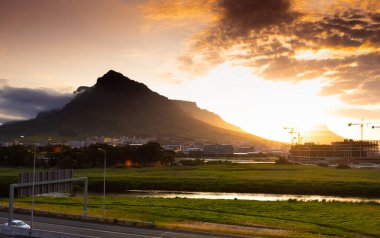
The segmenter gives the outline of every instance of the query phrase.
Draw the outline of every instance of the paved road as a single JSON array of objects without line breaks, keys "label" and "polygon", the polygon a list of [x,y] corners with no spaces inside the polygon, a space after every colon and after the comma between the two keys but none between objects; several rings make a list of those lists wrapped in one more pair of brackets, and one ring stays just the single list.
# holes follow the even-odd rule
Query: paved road
[{"label": "paved road", "polygon": [[[139,228],[119,225],[103,224],[63,219],[35,216],[34,221],[34,227],[35,229],[51,231],[69,234],[73,234],[97,238],[122,238],[149,238],[189,238],[211,238],[242,237],[240,236],[233,236],[223,235],[192,232],[173,230],[153,228]],[[30,225],[30,215],[14,214],[14,219],[21,219]],[[7,222],[7,212],[0,212],[0,224]]]}]

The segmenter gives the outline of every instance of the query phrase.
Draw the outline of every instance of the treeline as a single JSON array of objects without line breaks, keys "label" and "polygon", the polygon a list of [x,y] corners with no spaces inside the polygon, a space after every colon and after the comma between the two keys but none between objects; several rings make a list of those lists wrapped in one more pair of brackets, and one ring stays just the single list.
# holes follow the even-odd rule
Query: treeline
[{"label": "treeline", "polygon": [[41,147],[36,147],[29,145],[15,145],[7,147],[0,147],[0,166],[15,167],[28,167],[33,166],[33,159],[36,154],[36,166],[41,167],[71,169],[102,167],[106,155],[107,167],[152,166],[160,164],[170,164],[174,159],[174,152],[164,150],[159,143],[154,142],[150,142],[141,146],[127,145],[114,147],[106,144],[96,144],[81,148],[72,148],[61,145],[49,145]]}]

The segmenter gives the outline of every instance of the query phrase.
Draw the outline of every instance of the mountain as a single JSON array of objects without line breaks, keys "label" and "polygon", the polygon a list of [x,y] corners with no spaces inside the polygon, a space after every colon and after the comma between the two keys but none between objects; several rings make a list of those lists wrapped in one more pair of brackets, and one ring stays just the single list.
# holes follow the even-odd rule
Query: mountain
[{"label": "mountain", "polygon": [[159,140],[170,138],[184,141],[189,140],[200,140],[210,142],[240,141],[244,143],[252,143],[267,144],[272,142],[256,136],[225,129],[206,123],[189,116],[172,101],[167,98],[152,91],[144,84],[134,81],[117,72],[111,70],[97,80],[95,85],[82,90],[68,103],[62,109],[41,113],[33,119],[0,126],[0,139],[4,140],[18,137],[22,135],[26,137],[54,137],[65,139],[82,139],[92,136],[128,136],[155,137]]},{"label": "mountain", "polygon": [[342,141],[344,138],[336,134],[330,130],[329,129],[325,124],[320,124],[307,131],[305,135],[305,141],[308,142],[313,142],[317,144],[330,144],[331,142]]},{"label": "mountain", "polygon": [[212,125],[218,127],[242,133],[247,133],[240,128],[234,125],[224,121],[220,116],[214,113],[204,109],[199,108],[195,102],[184,101],[180,100],[171,100],[173,103],[189,116],[204,122]]}]

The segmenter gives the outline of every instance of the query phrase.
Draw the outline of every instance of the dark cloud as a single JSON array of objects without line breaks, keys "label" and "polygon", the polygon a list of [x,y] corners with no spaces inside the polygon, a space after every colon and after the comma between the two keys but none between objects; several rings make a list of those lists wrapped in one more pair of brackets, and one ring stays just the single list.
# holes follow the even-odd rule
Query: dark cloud
[{"label": "dark cloud", "polygon": [[[220,0],[214,9],[221,19],[205,31],[201,32],[195,36],[192,42],[192,46],[189,53],[179,58],[179,61],[183,69],[190,71],[195,74],[204,74],[210,67],[221,63],[225,60],[223,54],[235,46],[243,45],[244,50],[253,51],[252,45],[257,45],[257,41],[266,39],[261,38],[267,34],[263,33],[269,28],[274,29],[279,29],[285,25],[297,19],[300,15],[299,13],[291,10],[291,5],[289,0],[268,0],[264,1],[260,0]],[[257,49],[263,52],[250,52],[250,55],[264,53],[263,51],[271,50],[269,46],[265,48]],[[235,57],[245,58],[245,55],[235,55]],[[279,50],[285,50],[279,44]],[[271,42],[274,44],[277,42]]]},{"label": "dark cloud", "polygon": [[77,90],[72,93],[77,94],[79,94],[84,92],[88,90],[90,87],[86,86],[79,86]]},{"label": "dark cloud", "polygon": [[[359,105],[373,105],[380,104],[380,99],[378,93],[380,89],[380,68],[378,67],[380,64],[380,54],[375,52],[347,58],[346,62],[350,64],[343,66],[339,64],[335,65],[336,73],[330,76],[330,83],[333,87],[346,91],[338,93],[342,100],[350,104]],[[335,93],[326,93],[326,89],[323,89],[326,95],[331,95]],[[330,67],[334,70],[334,66]]]},{"label": "dark cloud", "polygon": [[257,31],[267,27],[278,26],[289,23],[296,19],[300,15],[290,9],[291,4],[290,4],[289,0],[238,0],[240,1],[232,0],[221,0],[218,5],[222,17],[218,26],[217,27],[218,31],[220,30],[230,38],[245,37],[250,35],[252,31]]},{"label": "dark cloud", "polygon": [[73,98],[73,94],[66,94],[58,93],[54,91],[46,89],[13,88],[15,87],[4,86],[3,88],[0,88],[0,123],[3,123],[11,119],[17,118],[20,119],[27,119],[35,117],[39,112],[60,108],[66,104],[69,100]]},{"label": "dark cloud", "polygon": [[[326,79],[320,95],[338,95],[344,101],[351,104],[380,104],[380,99],[377,95],[380,79],[380,50],[376,50],[380,47],[380,13],[375,11],[379,9],[349,9],[337,8],[336,12],[330,12],[312,16],[298,8],[296,12],[292,6],[293,1],[283,0],[254,1],[250,0],[239,1],[231,0],[219,0],[217,6],[217,11],[220,16],[219,21],[194,37],[192,46],[189,52],[182,57],[182,63],[193,72],[205,72],[209,68],[227,60],[251,67],[254,71],[265,79],[298,81],[322,77]],[[316,55],[320,49],[327,49],[332,53],[319,57],[300,57],[297,53],[304,51],[309,51]]]},{"label": "dark cloud", "polygon": [[[295,32],[298,37],[309,39],[307,38],[315,39],[318,46],[328,46],[336,48],[339,47],[357,47],[366,44],[379,45],[380,28],[379,28],[378,24],[374,24],[371,16],[376,13],[364,11],[358,14],[358,11],[347,10],[346,12],[336,14],[333,16],[325,16],[322,20],[315,22],[313,28],[305,30],[302,26],[302,22],[298,23]],[[304,26],[308,27],[311,25],[306,25]]]},{"label": "dark cloud", "polygon": [[373,21],[377,23],[380,23],[380,13],[378,12],[373,12],[375,13],[371,13],[370,16]]}]

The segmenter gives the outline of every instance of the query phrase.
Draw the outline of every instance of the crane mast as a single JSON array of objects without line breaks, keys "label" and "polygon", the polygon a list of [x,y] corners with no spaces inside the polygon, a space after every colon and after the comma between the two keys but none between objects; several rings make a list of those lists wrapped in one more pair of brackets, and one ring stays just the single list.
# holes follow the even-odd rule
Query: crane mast
[{"label": "crane mast", "polygon": [[364,127],[365,123],[364,122],[364,118],[363,120],[362,118],[360,123],[350,123],[352,122],[348,123],[348,125],[349,127],[357,125],[361,127],[360,128],[361,141],[363,141],[364,133]]},{"label": "crane mast", "polygon": [[303,143],[299,140],[301,140],[300,132],[298,131],[294,131],[296,130],[292,127],[284,127],[284,130],[287,130],[288,132],[291,136],[291,145],[294,145],[294,140],[296,137],[293,135],[297,135],[297,139],[298,139],[297,144]]}]

